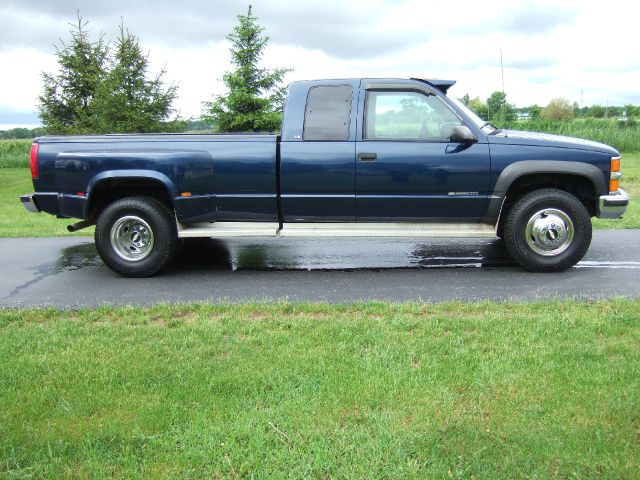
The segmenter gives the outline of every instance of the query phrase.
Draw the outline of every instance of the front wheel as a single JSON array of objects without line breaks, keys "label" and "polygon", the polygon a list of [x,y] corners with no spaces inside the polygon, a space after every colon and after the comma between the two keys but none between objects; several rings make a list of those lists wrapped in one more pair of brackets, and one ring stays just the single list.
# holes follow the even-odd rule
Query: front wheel
[{"label": "front wheel", "polygon": [[178,244],[175,221],[169,210],[162,202],[150,197],[128,197],[116,201],[108,206],[102,211],[97,220],[95,234],[96,247],[104,263],[115,272],[126,277],[145,277],[152,276],[166,266],[173,256]]},{"label": "front wheel", "polygon": [[515,203],[507,214],[504,226],[504,241],[510,255],[525,269],[531,271],[563,271],[573,266],[582,259],[590,245],[592,234],[590,215],[580,200],[567,192],[556,189],[541,189],[526,194]]}]

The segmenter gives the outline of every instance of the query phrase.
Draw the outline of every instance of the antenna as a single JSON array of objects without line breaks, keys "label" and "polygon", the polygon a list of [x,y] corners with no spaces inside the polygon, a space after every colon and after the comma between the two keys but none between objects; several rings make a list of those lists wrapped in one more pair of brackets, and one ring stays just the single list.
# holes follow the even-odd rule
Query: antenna
[{"label": "antenna", "polygon": [[506,110],[505,112],[506,104],[506,96],[504,82],[504,78],[503,57],[503,52],[501,48],[500,50],[500,58],[501,72],[502,86],[503,100],[502,111],[503,117],[503,121],[506,121]]},{"label": "antenna", "polygon": [[500,58],[501,70],[502,88],[502,92],[505,96],[506,98],[504,83],[504,77],[503,58],[503,52],[501,48],[500,50]]}]

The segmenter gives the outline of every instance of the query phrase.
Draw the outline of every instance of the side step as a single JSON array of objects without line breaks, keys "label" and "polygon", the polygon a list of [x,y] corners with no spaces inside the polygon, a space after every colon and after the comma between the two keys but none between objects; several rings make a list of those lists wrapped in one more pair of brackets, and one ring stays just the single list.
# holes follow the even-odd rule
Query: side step
[{"label": "side step", "polygon": [[210,237],[220,238],[231,237],[272,237],[277,236],[300,237],[428,237],[491,238],[496,237],[496,229],[494,225],[475,223],[415,223],[411,222],[395,223],[290,223],[286,224],[280,230],[278,223],[268,222],[217,222],[213,223],[198,223],[186,225],[178,224],[178,237],[183,238]]}]

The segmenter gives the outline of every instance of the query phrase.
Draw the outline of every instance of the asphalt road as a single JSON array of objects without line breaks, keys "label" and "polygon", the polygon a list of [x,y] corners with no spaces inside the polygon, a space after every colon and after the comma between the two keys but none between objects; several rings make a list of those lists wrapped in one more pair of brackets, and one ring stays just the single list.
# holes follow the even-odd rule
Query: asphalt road
[{"label": "asphalt road", "polygon": [[426,301],[469,300],[531,300],[555,298],[597,299],[615,296],[640,297],[640,230],[595,232],[591,248],[583,261],[569,271],[553,274],[536,274],[523,271],[508,258],[500,240],[340,238],[306,239],[284,238],[224,240],[201,239],[188,242],[177,260],[164,274],[148,279],[128,279],[119,277],[103,265],[90,238],[54,238],[0,239],[0,306],[52,306],[70,308],[108,304],[148,305],[163,302],[270,300],[281,299],[338,302],[365,300],[419,300]]}]

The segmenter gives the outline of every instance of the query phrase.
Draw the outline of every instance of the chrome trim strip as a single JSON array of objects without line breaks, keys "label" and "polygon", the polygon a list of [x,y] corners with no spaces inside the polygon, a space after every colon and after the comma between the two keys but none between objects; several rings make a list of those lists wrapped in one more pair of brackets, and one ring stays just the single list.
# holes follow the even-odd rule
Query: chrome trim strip
[{"label": "chrome trim strip", "polygon": [[235,194],[227,193],[222,194],[218,193],[211,195],[220,198],[274,198],[277,196],[275,193],[271,194],[271,193],[267,194],[245,193],[233,193]]},{"label": "chrome trim strip", "polygon": [[620,172],[611,172],[610,177],[611,180],[618,180],[622,178],[622,173]]},{"label": "chrome trim strip", "polygon": [[332,194],[328,193],[312,194],[313,193],[306,194],[284,193],[280,196],[283,198],[348,198],[355,199],[357,195],[353,194]]}]

